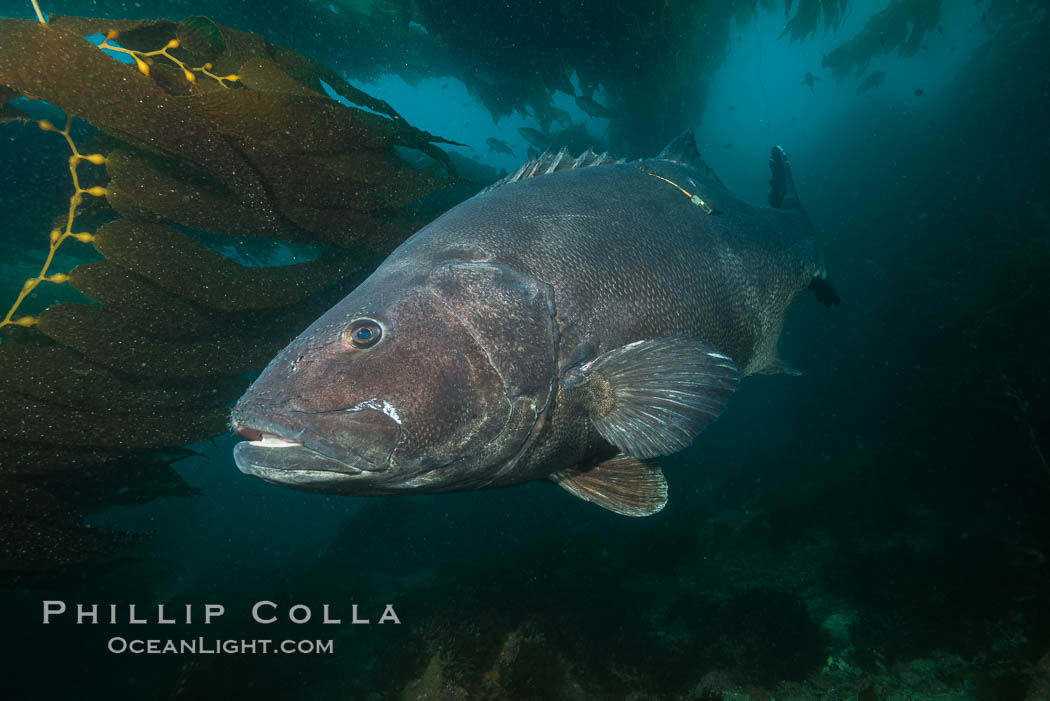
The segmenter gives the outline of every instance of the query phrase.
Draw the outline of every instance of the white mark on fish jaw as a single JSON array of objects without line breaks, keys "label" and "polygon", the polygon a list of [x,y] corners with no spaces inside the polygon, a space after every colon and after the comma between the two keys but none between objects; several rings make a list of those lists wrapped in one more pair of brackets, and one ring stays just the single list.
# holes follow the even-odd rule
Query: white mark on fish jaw
[{"label": "white mark on fish jaw", "polygon": [[389,417],[400,426],[402,422],[396,408],[387,401],[374,397],[343,410],[347,412],[357,412],[367,409],[380,411]]},{"label": "white mark on fish jaw", "polygon": [[262,433],[262,440],[250,441],[250,445],[269,448],[281,448],[301,446],[301,443],[286,440],[272,434]]},{"label": "white mark on fish jaw", "polygon": [[718,353],[710,352],[709,351],[708,355],[713,358],[731,361],[729,357]]}]

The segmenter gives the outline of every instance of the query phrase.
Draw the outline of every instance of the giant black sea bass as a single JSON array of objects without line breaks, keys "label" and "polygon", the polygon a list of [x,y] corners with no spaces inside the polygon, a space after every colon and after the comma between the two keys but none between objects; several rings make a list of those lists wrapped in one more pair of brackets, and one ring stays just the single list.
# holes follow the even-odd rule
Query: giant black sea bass
[{"label": "giant black sea bass", "polygon": [[362,495],[473,490],[547,479],[576,496],[623,515],[644,516],[657,512],[667,503],[667,484],[657,458],[684,449],[722,411],[742,375],[783,371],[775,349],[786,310],[800,291],[810,287],[826,305],[839,301],[827,282],[811,224],[799,202],[784,151],[773,148],[771,209],[751,206],[734,197],[700,158],[692,133],[683,134],[653,160],[619,162],[588,152],[579,157],[547,154],[441,216],[402,244],[366,281],[309,327],[270,363],[232,411],[232,427],[247,439],[233,451],[239,469],[268,481],[310,491]]}]

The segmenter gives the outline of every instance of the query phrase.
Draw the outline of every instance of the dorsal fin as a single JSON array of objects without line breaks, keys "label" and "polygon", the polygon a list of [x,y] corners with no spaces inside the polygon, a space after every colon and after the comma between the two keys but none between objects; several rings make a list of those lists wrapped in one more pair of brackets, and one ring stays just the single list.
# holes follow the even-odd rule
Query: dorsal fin
[{"label": "dorsal fin", "polygon": [[707,167],[701,157],[696,144],[694,131],[686,130],[676,138],[661,151],[657,159],[675,162],[688,167]]},{"label": "dorsal fin", "polygon": [[802,207],[796,190],[786,152],[781,146],[773,146],[769,162],[771,173],[771,178],[769,182],[771,189],[769,197],[770,204],[773,208],[784,209],[791,209],[802,211]]},{"label": "dorsal fin", "polygon": [[699,152],[696,144],[694,131],[686,130],[663,149],[656,159],[668,161],[696,170],[703,174],[720,182],[712,168],[704,161]]},{"label": "dorsal fin", "polygon": [[553,153],[546,151],[537,158],[527,162],[516,171],[482,190],[483,194],[513,182],[564,170],[576,169],[606,164],[623,164],[626,159],[611,159],[607,153],[598,154],[589,149],[579,156],[574,158],[569,155],[567,148],[563,147],[559,152]]}]

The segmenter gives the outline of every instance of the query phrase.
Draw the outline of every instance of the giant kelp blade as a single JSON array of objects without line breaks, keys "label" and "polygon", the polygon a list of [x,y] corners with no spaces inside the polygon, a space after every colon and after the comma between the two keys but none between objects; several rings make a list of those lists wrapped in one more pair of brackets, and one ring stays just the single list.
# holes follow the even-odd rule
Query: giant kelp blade
[{"label": "giant kelp blade", "polygon": [[[146,148],[176,157],[212,173],[243,199],[250,199],[260,209],[270,205],[263,184],[252,169],[246,167],[243,156],[215,134],[214,129],[191,102],[166,93],[154,82],[131,66],[117,62],[76,34],[28,20],[4,20],[0,25],[0,83],[23,95],[45,100],[109,133]],[[27,56],[47,56],[47,60],[26,61]],[[91,75],[90,83],[83,80],[85,75]]]},{"label": "giant kelp blade", "polygon": [[174,294],[213,309],[233,311],[252,309],[271,309],[289,306],[353,272],[356,266],[345,256],[336,255],[300,264],[264,268],[243,266],[198,242],[184,233],[163,225],[123,219],[104,225],[95,236],[95,248],[110,261],[134,271]]},{"label": "giant kelp blade", "polygon": [[177,296],[137,274],[108,260],[103,260],[79,266],[70,272],[70,284],[88,297],[102,304],[142,331],[164,339],[197,338],[206,337],[226,331],[229,316]]},{"label": "giant kelp blade", "polygon": [[39,328],[43,333],[57,342],[74,349],[93,361],[129,374],[153,377],[176,377],[203,378],[247,372],[262,366],[280,350],[285,341],[227,336],[200,341],[167,341],[153,337],[129,325],[118,315],[101,306],[63,303],[51,307],[40,315]]},{"label": "giant kelp blade", "polygon": [[[81,516],[75,504],[52,510],[48,499],[99,481],[118,465],[149,471],[148,451],[194,443],[226,431],[226,407],[243,389],[249,374],[263,367],[294,333],[327,307],[352,279],[377,262],[371,251],[390,251],[424,222],[411,209],[412,202],[449,184],[437,168],[417,169],[402,161],[394,146],[414,148],[446,166],[449,158],[433,144],[444,140],[411,127],[386,103],[348,85],[342,77],[302,54],[198,16],[180,22],[51,16],[47,25],[27,20],[0,20],[0,122],[28,117],[7,103],[21,95],[48,101],[76,120],[72,138],[95,165],[80,169],[81,187],[98,188],[56,225],[93,244],[104,260],[56,272],[93,303],[57,303],[36,315],[52,284],[41,284],[24,314],[38,320],[34,327],[4,326],[0,351],[0,439],[0,490],[17,501],[17,513],[56,513],[70,528],[36,528],[47,538],[0,542],[0,561],[15,566],[51,566],[71,561],[65,543],[89,557],[108,551],[122,539],[77,527]],[[199,242],[219,234],[322,245],[321,258],[274,267],[247,267]],[[114,31],[125,50],[169,53],[150,57],[147,71],[115,60],[83,37]],[[378,113],[339,104],[326,95],[323,81],[356,104]],[[82,119],[100,131],[88,144],[76,133]],[[43,484],[43,476],[57,470],[75,475],[67,482]],[[144,481],[143,495],[165,493],[162,481]],[[114,212],[121,216],[96,230],[87,222],[105,222]]]},{"label": "giant kelp blade", "polygon": [[41,346],[21,346],[4,342],[0,347],[0,388],[6,397],[20,395],[46,403],[58,410],[64,407],[81,412],[116,412],[132,415],[222,407],[235,396],[244,383],[238,378],[218,378],[198,384],[127,375],[91,361],[72,349],[61,345]]},{"label": "giant kelp blade", "polygon": [[208,173],[188,166],[175,159],[160,157],[156,154],[123,147],[109,153],[107,161],[107,170],[110,180],[107,186],[107,203],[124,217],[154,221],[159,219],[184,226],[221,234],[244,236],[277,236],[294,240],[307,240],[309,235],[274,217],[269,207],[258,208],[254,206],[255,200],[245,202]]},{"label": "giant kelp blade", "polygon": [[26,397],[16,395],[7,398],[0,407],[0,440],[5,441],[50,444],[130,451],[181,445],[196,441],[198,435],[220,433],[226,424],[226,411],[222,407],[203,412],[198,410],[128,414],[115,407],[109,412],[94,410],[87,412],[77,411]]}]

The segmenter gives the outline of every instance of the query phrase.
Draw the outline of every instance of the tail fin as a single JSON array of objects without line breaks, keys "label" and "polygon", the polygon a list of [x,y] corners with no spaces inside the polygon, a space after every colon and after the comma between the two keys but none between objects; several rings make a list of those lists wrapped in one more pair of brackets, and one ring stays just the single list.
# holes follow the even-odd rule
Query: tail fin
[{"label": "tail fin", "polygon": [[809,284],[808,289],[814,293],[818,302],[829,308],[841,304],[841,298],[833,287],[822,276],[816,276]]}]

